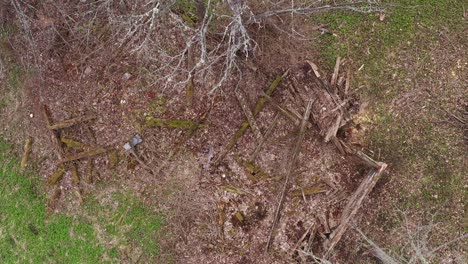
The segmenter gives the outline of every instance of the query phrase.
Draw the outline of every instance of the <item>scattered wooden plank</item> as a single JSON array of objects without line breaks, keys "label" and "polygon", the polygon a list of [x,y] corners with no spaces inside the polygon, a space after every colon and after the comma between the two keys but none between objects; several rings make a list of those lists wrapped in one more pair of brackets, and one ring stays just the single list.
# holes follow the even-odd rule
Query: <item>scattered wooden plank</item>
[{"label": "scattered wooden plank", "polygon": [[108,150],[105,148],[100,147],[98,148],[97,148],[85,151],[65,157],[61,159],[56,162],[56,165],[58,165],[69,162],[86,158],[88,158],[102,154],[107,152]]},{"label": "scattered wooden plank", "polygon": [[387,164],[383,163],[379,163],[380,169],[371,168],[364,179],[360,185],[349,200],[347,204],[342,213],[339,226],[334,230],[330,236],[330,239],[325,241],[324,245],[327,250],[325,254],[325,258],[327,258],[336,245],[337,245],[348,228],[351,220],[356,214],[362,205],[365,197],[370,193],[387,166]]},{"label": "scattered wooden plank", "polygon": [[83,116],[66,120],[60,122],[55,124],[51,124],[47,126],[48,129],[55,130],[66,128],[73,126],[79,123],[90,121],[97,118],[93,115],[89,116],[90,115],[86,116]]},{"label": "scattered wooden plank", "polygon": [[291,157],[289,161],[288,161],[286,178],[283,187],[278,204],[276,209],[273,223],[270,232],[267,243],[266,250],[268,252],[270,248],[273,241],[274,233],[280,217],[281,213],[282,206],[287,192],[290,177],[294,170],[296,165],[296,160],[299,153],[302,142],[304,137],[305,131],[307,125],[307,121],[310,115],[312,104],[312,100],[310,100],[307,105],[306,110],[302,119],[301,125],[300,127],[298,136],[291,153]]},{"label": "scattered wooden plank", "polygon": [[193,75],[189,80],[186,86],[186,97],[187,105],[190,109],[193,105],[194,89],[193,77]]},{"label": "scattered wooden plank", "polygon": [[247,121],[248,122],[257,141],[257,143],[259,143],[263,140],[263,136],[259,128],[251,110],[250,109],[247,100],[244,95],[242,91],[240,89],[236,89],[235,94],[238,101],[246,117]]},{"label": "scattered wooden plank", "polygon": [[[52,129],[49,129],[54,146],[56,150],[56,154],[58,159],[62,159],[65,153],[59,136],[58,132]],[[43,108],[43,113],[46,124],[48,128],[53,125],[52,124],[53,122],[51,116],[49,108],[44,103]]]},{"label": "scattered wooden plank", "polygon": [[80,182],[80,177],[78,172],[77,167],[75,163],[72,163],[75,165],[71,166],[71,170],[72,182],[74,185],[79,186]]},{"label": "scattered wooden plank", "polygon": [[31,152],[31,147],[33,142],[32,137],[28,137],[26,140],[22,157],[20,165],[20,172],[21,174],[25,171],[29,157],[29,156]]},{"label": "scattered wooden plank", "polygon": [[279,111],[274,117],[270,125],[261,141],[258,143],[255,149],[250,156],[250,158],[249,160],[251,163],[254,162],[259,153],[268,139],[269,139],[273,132],[275,127],[279,120]]},{"label": "scattered wooden plank", "polygon": [[71,139],[72,138],[61,137],[60,140],[67,148],[74,149],[81,149],[92,148],[96,146],[94,146],[88,145],[78,141]]},{"label": "scattered wooden plank", "polygon": [[[244,135],[247,130],[249,126],[249,122],[245,121],[237,131],[231,139],[228,144],[220,153],[214,162],[215,165],[217,165],[237,143],[240,138]],[[277,87],[288,74],[290,70],[288,70],[282,75],[277,77],[271,84],[265,93],[266,95],[271,96],[274,91],[275,91]],[[258,115],[263,109],[265,105],[268,100],[264,95],[263,97],[259,99],[253,112],[254,117]]]},{"label": "scattered wooden plank", "polygon": [[351,77],[351,71],[349,66],[348,65],[347,69],[345,85],[344,94],[345,98],[348,94],[350,85]]},{"label": "scattered wooden plank", "polygon": [[48,178],[47,183],[50,185],[54,185],[63,178],[64,174],[65,174],[65,170],[64,166],[58,166],[58,167],[54,173]]},{"label": "scattered wooden plank", "polygon": [[325,186],[321,184],[319,184],[309,187],[302,188],[298,190],[292,191],[290,194],[290,196],[294,197],[298,197],[303,196],[312,195],[325,192],[328,190]]},{"label": "scattered wooden plank", "polygon": [[88,162],[86,170],[86,182],[87,184],[91,184],[93,181],[93,159],[89,159]]},{"label": "scattered wooden plank", "polygon": [[186,129],[190,129],[199,128],[200,124],[199,123],[198,125],[196,121],[185,120],[171,119],[165,119],[150,117],[146,117],[144,127],[148,128],[153,127],[171,128]]},{"label": "scattered wooden plank", "polygon": [[339,73],[339,70],[341,62],[341,57],[337,57],[336,60],[336,61],[333,74],[331,79],[330,84],[331,85],[334,90],[336,85]]}]

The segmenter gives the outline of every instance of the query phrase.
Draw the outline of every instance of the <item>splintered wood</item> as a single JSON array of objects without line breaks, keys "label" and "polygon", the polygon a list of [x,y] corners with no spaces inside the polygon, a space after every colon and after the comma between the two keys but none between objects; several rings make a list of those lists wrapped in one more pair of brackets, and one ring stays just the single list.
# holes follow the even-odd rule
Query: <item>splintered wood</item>
[{"label": "splintered wood", "polygon": [[[265,250],[269,251],[277,243],[282,247],[289,237],[287,228],[288,222],[294,219],[295,223],[307,223],[308,228],[296,233],[292,249],[294,253],[305,261],[308,259],[304,251],[327,260],[348,229],[350,224],[386,168],[387,164],[376,161],[361,151],[346,143],[345,139],[337,136],[339,130],[348,124],[351,119],[352,98],[348,98],[350,74],[348,66],[340,72],[340,65],[347,63],[346,59],[337,58],[333,74],[329,82],[320,78],[319,69],[313,62],[308,62],[276,79],[267,91],[263,92],[254,110],[251,110],[243,92],[239,90],[235,91],[235,95],[246,120],[225,147],[218,155],[214,165],[219,163],[238,143],[249,127],[255,139],[255,145],[248,158],[232,157],[241,167],[245,167],[245,174],[248,181],[257,184],[263,179],[273,179],[259,165],[256,161],[262,162],[262,157],[258,158],[263,149],[271,149],[278,141],[279,135],[286,131],[285,127],[295,127],[298,132],[290,142],[292,146],[284,161],[284,172],[280,172],[283,181],[278,190],[274,189],[278,198],[272,205],[271,224],[266,242]],[[265,123],[258,115],[267,101],[276,113],[262,134],[259,124]],[[345,181],[347,174],[359,169],[364,165],[366,169],[358,188],[354,189]],[[243,197],[254,197],[253,192],[249,191],[249,185],[226,185],[223,190]],[[338,182],[331,176],[327,178],[329,166],[343,166],[347,168],[339,171]],[[299,220],[297,216],[291,216],[306,208],[313,211],[306,214],[308,218]],[[315,180],[297,178],[306,170],[308,175],[323,174]],[[282,80],[284,89],[273,95],[273,91]],[[312,152],[303,144],[315,144],[314,147],[323,148]],[[308,167],[307,163],[319,163],[309,167],[319,171],[308,171],[303,166]],[[304,137],[307,131],[321,137]],[[225,218],[223,214],[220,224],[222,233]],[[239,216],[233,215],[238,223],[243,222]],[[303,203],[301,209],[297,208],[299,203]],[[244,215],[235,210],[243,219]],[[289,191],[291,185],[295,188]],[[223,207],[223,212],[228,210]]]},{"label": "splintered wood", "polygon": [[288,188],[290,177],[293,172],[295,168],[296,160],[299,153],[301,144],[304,138],[307,121],[309,119],[312,102],[313,101],[309,101],[301,123],[297,138],[291,153],[291,157],[288,163],[286,178],[283,187],[275,214],[274,219],[268,239],[266,250],[267,251],[270,249],[274,234],[275,229],[280,217],[282,207]]},{"label": "splintered wood", "polygon": [[[48,185],[57,185],[65,175],[68,170],[71,175],[71,182],[79,189],[74,193],[78,193],[79,200],[82,201],[80,183],[81,181],[78,168],[78,161],[85,158],[89,158],[107,152],[107,149],[102,147],[94,147],[65,137],[61,137],[61,130],[75,126],[81,123],[95,119],[95,116],[84,116],[70,119],[55,123],[53,122],[50,110],[47,105],[43,105],[43,114],[46,126],[50,134],[50,137],[58,160],[55,163],[55,170],[51,176],[47,180]],[[57,191],[61,189],[58,185],[56,188],[55,194],[51,196],[51,201],[49,201],[49,205],[55,204],[61,192]],[[67,150],[71,150],[72,149],[85,149],[83,152],[68,154]],[[27,156],[23,159],[27,160]]]}]

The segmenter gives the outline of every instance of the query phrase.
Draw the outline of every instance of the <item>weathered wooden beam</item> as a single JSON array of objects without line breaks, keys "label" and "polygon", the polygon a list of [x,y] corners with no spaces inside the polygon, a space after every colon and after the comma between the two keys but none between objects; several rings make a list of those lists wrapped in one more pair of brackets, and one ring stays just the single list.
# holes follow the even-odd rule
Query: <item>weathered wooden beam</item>
[{"label": "weathered wooden beam", "polygon": [[312,101],[310,100],[307,105],[307,107],[302,120],[297,138],[293,147],[290,160],[288,160],[287,168],[287,172],[284,184],[275,213],[274,219],[272,225],[268,239],[266,247],[266,251],[268,252],[270,248],[273,241],[274,235],[275,230],[280,218],[282,208],[289,185],[289,181],[290,177],[294,170],[296,166],[296,161],[300,151],[300,149],[304,136],[307,125],[307,121],[310,115],[312,105]]},{"label": "weathered wooden beam", "polygon": [[66,120],[60,122],[55,124],[51,124],[47,126],[49,128],[47,129],[56,130],[66,128],[76,125],[76,124],[92,120],[96,118],[96,116],[83,116],[79,117]]},{"label": "weathered wooden beam", "polygon": [[386,168],[387,164],[383,163],[379,163],[380,169],[371,168],[364,179],[360,185],[349,200],[346,206],[343,210],[339,226],[335,230],[330,236],[330,239],[325,241],[324,245],[327,250],[324,257],[327,258],[330,254],[336,245],[337,245],[348,228],[351,220],[355,216],[357,212],[361,207],[364,200],[372,190],[375,185]]},{"label": "weathered wooden beam", "polygon": [[58,165],[69,162],[82,159],[91,157],[99,155],[107,152],[108,150],[105,148],[100,147],[98,148],[92,149],[68,156],[61,159],[56,162],[56,165]]},{"label": "weathered wooden beam", "polygon": [[[249,126],[249,122],[245,121],[232,137],[228,144],[220,153],[215,160],[213,164],[218,164],[237,143],[240,138],[244,135],[247,130]],[[271,84],[265,93],[267,96],[271,96],[278,86],[282,81],[288,74],[289,70],[282,75],[277,77]],[[258,115],[263,109],[265,105],[268,100],[266,96],[262,96],[257,102],[255,108],[253,112],[254,117]]]}]

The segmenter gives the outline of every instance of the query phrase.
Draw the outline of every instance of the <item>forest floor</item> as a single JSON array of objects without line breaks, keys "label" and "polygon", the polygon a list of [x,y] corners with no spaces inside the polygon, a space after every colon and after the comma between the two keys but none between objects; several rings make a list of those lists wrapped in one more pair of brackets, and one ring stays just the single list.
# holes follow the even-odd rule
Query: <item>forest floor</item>
[{"label": "forest floor", "polygon": [[[105,49],[81,62],[65,44],[55,44],[39,57],[41,68],[26,67],[28,58],[18,46],[20,30],[13,24],[2,28],[0,43],[0,139],[0,146],[2,211],[0,217],[0,259],[55,262],[72,262],[84,255],[90,258],[84,262],[243,263],[286,263],[311,260],[297,251],[307,239],[313,242],[312,252],[321,252],[321,244],[339,224],[339,216],[348,199],[364,177],[366,168],[341,154],[332,144],[324,142],[319,129],[314,126],[305,133],[272,248],[269,253],[265,253],[266,244],[298,134],[298,125],[281,115],[265,146],[252,161],[259,139],[250,128],[225,155],[221,154],[246,119],[232,86],[241,87],[249,108],[253,110],[269,88],[276,88],[255,119],[264,136],[277,114],[275,103],[302,115],[305,108],[291,101],[290,86],[309,86],[310,62],[315,64],[324,80],[330,80],[338,56],[343,60],[340,75],[350,88],[343,100],[349,103],[352,120],[338,133],[339,138],[377,160],[388,164],[388,168],[364,202],[346,233],[329,258],[334,263],[379,263],[359,230],[391,256],[403,263],[424,258],[431,263],[466,263],[467,125],[468,48],[465,6],[462,1],[399,1],[395,5],[412,5],[412,8],[395,8],[384,14],[360,14],[345,12],[321,13],[310,18],[300,18],[291,26],[303,25],[302,32],[311,31],[307,39],[283,37],[273,27],[257,37],[259,52],[251,62],[242,64],[242,78],[236,85],[229,83],[213,96],[210,83],[194,82],[190,94],[184,89],[163,89],[152,83],[148,72],[134,55],[114,55],[112,49]],[[44,114],[44,104],[50,109],[52,123],[82,116],[94,116],[89,120],[60,130],[62,154],[54,142]],[[58,159],[89,150],[106,152],[77,161],[60,172]],[[30,136],[33,140],[27,173],[19,174],[16,157],[22,157],[24,142]],[[137,134],[144,140],[135,147],[138,159],[123,148]],[[57,183],[51,183],[50,176],[62,176]],[[316,227],[317,239],[309,231]],[[287,78],[280,78],[288,70]]]}]

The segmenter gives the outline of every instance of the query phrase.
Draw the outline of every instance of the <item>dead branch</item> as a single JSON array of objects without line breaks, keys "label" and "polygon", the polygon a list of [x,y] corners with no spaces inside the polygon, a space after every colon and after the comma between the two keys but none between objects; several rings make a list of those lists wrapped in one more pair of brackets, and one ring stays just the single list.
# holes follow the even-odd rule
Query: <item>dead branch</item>
[{"label": "dead branch", "polygon": [[309,15],[315,13],[324,11],[339,10],[346,10],[360,13],[364,13],[385,12],[385,9],[381,7],[377,2],[371,1],[360,1],[356,2],[348,3],[334,5],[316,6],[312,6],[289,8],[277,10],[267,11],[260,14],[254,16],[248,23],[253,23],[267,18],[290,14]]},{"label": "dead branch", "polygon": [[58,123],[52,125],[48,125],[47,128],[52,130],[56,130],[70,127],[80,123],[92,120],[96,118],[96,116],[83,116],[75,118],[74,118],[62,121]]},{"label": "dead branch", "polygon": [[[218,164],[237,143],[240,138],[244,135],[247,130],[249,126],[249,122],[245,121],[237,131],[232,138],[226,147],[223,149],[214,162],[214,164]],[[277,87],[288,74],[289,70],[288,70],[282,75],[277,77],[271,84],[265,93],[266,95],[270,96],[275,91]],[[263,109],[268,99],[264,96],[258,100],[253,113],[254,117],[258,115]]]},{"label": "dead branch", "polygon": [[252,112],[249,107],[248,103],[243,93],[240,89],[236,89],[235,94],[238,101],[251,128],[253,132],[258,143],[262,142],[264,140],[263,135],[262,135],[255,119]]},{"label": "dead branch", "polygon": [[283,187],[278,204],[276,209],[274,218],[268,239],[266,250],[268,252],[271,246],[273,239],[275,229],[280,217],[281,213],[282,206],[286,195],[289,183],[290,176],[295,168],[296,164],[296,160],[300,151],[300,147],[303,140],[308,119],[310,115],[312,105],[312,101],[310,100],[307,105],[306,110],[302,119],[301,125],[299,131],[298,136],[291,153],[291,157],[288,162],[286,178]]},{"label": "dead branch", "polygon": [[98,148],[93,149],[86,151],[85,151],[75,154],[65,157],[57,161],[56,160],[56,165],[58,165],[72,161],[88,158],[102,154],[107,152],[109,150],[108,149],[100,147]]},{"label": "dead branch", "polygon": [[341,61],[341,57],[338,57],[337,56],[335,65],[334,70],[330,83],[331,86],[334,91],[335,93],[336,91],[336,87],[335,87],[337,83],[339,72],[340,65]]},{"label": "dead branch", "polygon": [[353,195],[348,202],[346,206],[343,210],[341,219],[340,224],[330,236],[330,240],[325,241],[324,245],[327,250],[325,256],[326,259],[329,256],[331,252],[341,239],[341,238],[348,228],[351,220],[360,208],[363,202],[365,197],[370,193],[383,172],[388,165],[384,163],[380,163],[380,169],[371,168],[369,172]]},{"label": "dead branch", "polygon": [[261,141],[258,143],[254,151],[250,156],[250,162],[254,162],[259,153],[263,147],[263,146],[270,137],[272,134],[276,125],[279,120],[279,112],[274,116],[273,120],[270,125]]}]

